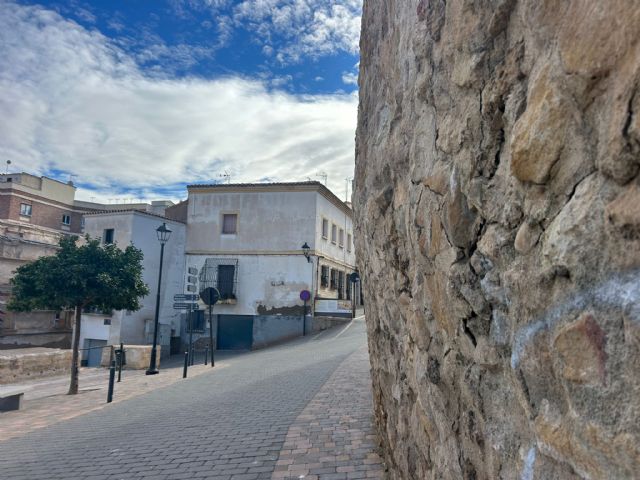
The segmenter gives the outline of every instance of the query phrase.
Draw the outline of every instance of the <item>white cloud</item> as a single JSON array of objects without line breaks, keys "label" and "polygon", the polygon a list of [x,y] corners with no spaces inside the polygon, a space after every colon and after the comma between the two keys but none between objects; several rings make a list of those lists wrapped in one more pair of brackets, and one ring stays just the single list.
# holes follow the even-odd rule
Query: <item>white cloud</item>
[{"label": "white cloud", "polygon": [[0,58],[0,158],[11,159],[15,168],[40,173],[56,170],[77,174],[79,183],[93,183],[96,192],[127,186],[146,192],[170,188],[181,182],[212,181],[226,168],[233,176],[233,181],[252,181],[265,177],[283,181],[304,179],[322,169],[329,174],[329,182],[338,194],[344,189],[343,178],[352,176],[357,103],[356,95],[341,94],[302,97],[271,90],[261,81],[235,77],[221,78],[217,80],[154,78],[144,74],[132,58],[96,30],[89,31],[49,10],[34,6],[23,6],[0,0],[0,44],[3,54]]},{"label": "white cloud", "polygon": [[234,8],[234,17],[238,25],[248,26],[263,43],[273,46],[274,37],[280,37],[275,47],[278,51],[277,59],[283,63],[296,63],[303,57],[317,58],[343,51],[353,54],[358,54],[362,5],[362,0],[344,0],[338,4],[333,0],[243,0]]},{"label": "white cloud", "polygon": [[358,75],[357,73],[347,72],[343,72],[342,77],[343,84],[344,83],[348,85],[351,84],[357,86],[358,84]]}]

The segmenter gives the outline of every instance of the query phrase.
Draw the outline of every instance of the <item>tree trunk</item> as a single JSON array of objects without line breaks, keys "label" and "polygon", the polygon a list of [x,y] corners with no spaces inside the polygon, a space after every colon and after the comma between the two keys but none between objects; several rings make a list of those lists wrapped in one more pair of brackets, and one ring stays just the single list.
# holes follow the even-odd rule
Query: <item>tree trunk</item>
[{"label": "tree trunk", "polygon": [[73,338],[71,372],[71,379],[68,394],[71,395],[78,393],[78,383],[79,345],[81,326],[82,306],[75,306],[75,325]]}]

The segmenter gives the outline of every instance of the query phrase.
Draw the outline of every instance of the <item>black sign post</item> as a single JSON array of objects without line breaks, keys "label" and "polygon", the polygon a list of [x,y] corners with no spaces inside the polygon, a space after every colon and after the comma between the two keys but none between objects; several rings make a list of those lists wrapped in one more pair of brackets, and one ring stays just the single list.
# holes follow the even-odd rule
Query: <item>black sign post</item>
[{"label": "black sign post", "polygon": [[200,297],[203,302],[208,305],[209,315],[210,337],[211,363],[211,367],[215,366],[214,354],[213,335],[212,310],[213,305],[217,303],[220,298],[220,294],[216,287],[208,287],[200,292]]},{"label": "black sign post", "polygon": [[307,290],[302,290],[300,293],[300,299],[303,300],[304,304],[303,311],[303,316],[302,320],[303,324],[303,336],[307,335],[306,334],[306,323],[307,305],[307,301],[309,301],[311,297],[311,293]]},{"label": "black sign post", "polygon": [[352,319],[355,318],[356,314],[356,284],[359,280],[359,276],[358,272],[354,272],[350,274],[350,279],[352,287],[352,293],[351,297],[352,305]]}]

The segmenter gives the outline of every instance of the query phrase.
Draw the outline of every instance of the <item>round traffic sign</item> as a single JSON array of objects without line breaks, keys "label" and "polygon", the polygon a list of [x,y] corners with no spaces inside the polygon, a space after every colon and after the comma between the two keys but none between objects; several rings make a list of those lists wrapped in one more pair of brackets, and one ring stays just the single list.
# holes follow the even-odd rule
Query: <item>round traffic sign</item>
[{"label": "round traffic sign", "polygon": [[309,301],[311,297],[311,293],[307,290],[302,290],[300,293],[300,299],[304,301]]},{"label": "round traffic sign", "polygon": [[215,305],[220,298],[220,294],[216,287],[208,287],[200,292],[200,297],[203,302],[207,305]]}]

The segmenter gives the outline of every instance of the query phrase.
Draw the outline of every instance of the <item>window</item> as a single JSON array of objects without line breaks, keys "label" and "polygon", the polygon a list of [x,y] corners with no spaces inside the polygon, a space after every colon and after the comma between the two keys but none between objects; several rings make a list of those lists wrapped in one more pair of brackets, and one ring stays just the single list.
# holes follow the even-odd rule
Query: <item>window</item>
[{"label": "window", "polygon": [[235,299],[235,265],[218,265],[217,287],[220,294],[220,300]]},{"label": "window", "polygon": [[344,272],[340,271],[338,273],[338,299],[343,299],[344,297],[344,284],[345,276]]},{"label": "window", "polygon": [[339,231],[339,246],[342,247],[344,246],[344,231],[345,230],[341,229]]},{"label": "window", "polygon": [[223,214],[223,218],[222,233],[225,234],[237,234],[237,214]]},{"label": "window", "polygon": [[335,224],[332,224],[331,237],[331,242],[335,244],[337,240],[337,228]]},{"label": "window", "polygon": [[103,243],[106,244],[110,244],[114,243],[114,229],[105,229],[103,233]]},{"label": "window", "polygon": [[352,287],[354,284],[350,281],[350,277],[348,275],[346,278],[346,300],[351,300],[351,291]]},{"label": "window", "polygon": [[321,287],[327,288],[329,285],[329,267],[327,266],[321,266],[321,277],[320,281],[321,283]]},{"label": "window", "polygon": [[331,269],[330,276],[330,288],[334,290],[337,289],[338,279],[337,277],[338,271],[334,269]]},{"label": "window", "polygon": [[20,215],[25,216],[31,216],[32,212],[32,205],[28,204],[25,204],[21,203],[20,208]]},{"label": "window", "polygon": [[324,239],[328,239],[329,233],[329,221],[326,219],[322,219],[322,236]]},{"label": "window", "polygon": [[70,225],[70,220],[71,222],[70,215],[64,214],[63,214],[62,217],[62,224],[65,225]]},{"label": "window", "polygon": [[352,236],[351,234],[347,234],[347,251],[350,252],[352,251]]}]

